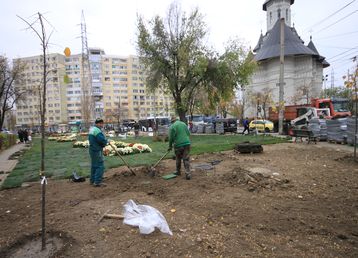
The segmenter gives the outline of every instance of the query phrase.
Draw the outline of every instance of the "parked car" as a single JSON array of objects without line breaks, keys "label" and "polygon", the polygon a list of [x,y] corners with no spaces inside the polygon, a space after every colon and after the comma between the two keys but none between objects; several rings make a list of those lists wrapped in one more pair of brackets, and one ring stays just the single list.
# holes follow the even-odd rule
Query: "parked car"
[{"label": "parked car", "polygon": [[249,126],[250,130],[258,129],[257,130],[257,131],[262,132],[272,132],[274,128],[274,123],[268,120],[254,120],[250,122]]}]

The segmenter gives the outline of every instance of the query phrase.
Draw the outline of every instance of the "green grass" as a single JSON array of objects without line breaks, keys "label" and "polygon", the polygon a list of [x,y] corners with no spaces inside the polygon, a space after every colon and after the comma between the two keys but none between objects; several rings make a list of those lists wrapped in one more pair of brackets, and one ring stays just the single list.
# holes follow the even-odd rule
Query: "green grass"
[{"label": "green grass", "polygon": [[[46,141],[45,164],[45,171],[47,176],[56,179],[68,178],[74,170],[80,175],[84,176],[88,176],[90,171],[90,161],[88,149],[77,148],[73,148],[71,142],[67,143],[61,143],[50,141]],[[263,144],[270,144],[286,142],[285,139],[268,136],[216,135],[195,135],[191,136],[192,144],[191,154],[211,153],[233,149],[234,145],[241,142],[248,141]],[[9,188],[21,186],[22,183],[28,181],[35,181],[39,180],[40,160],[41,154],[40,143],[40,139],[34,139],[33,147],[25,153],[13,171],[9,175],[3,184],[1,188]],[[148,166],[154,164],[166,151],[168,147],[168,143],[160,142],[153,142],[151,137],[140,137],[136,142],[147,144],[152,148],[153,152],[149,153],[138,154],[123,156],[130,166]],[[105,157],[105,165],[106,169],[114,168],[124,165],[117,155],[112,157]],[[133,142],[134,138],[129,138],[124,142]],[[166,158],[171,158],[171,153]]]}]

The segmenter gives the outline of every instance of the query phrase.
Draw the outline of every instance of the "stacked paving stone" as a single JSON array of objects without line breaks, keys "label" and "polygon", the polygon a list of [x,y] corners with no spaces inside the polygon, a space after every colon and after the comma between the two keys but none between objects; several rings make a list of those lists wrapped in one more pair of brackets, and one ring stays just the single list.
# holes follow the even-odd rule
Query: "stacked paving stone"
[{"label": "stacked paving stone", "polygon": [[326,121],[327,120],[323,119],[314,118],[309,121],[308,129],[310,129],[313,133],[314,136],[319,138],[322,142],[323,139],[324,141],[327,140],[327,126]]},{"label": "stacked paving stone", "polygon": [[355,117],[351,117],[347,119],[347,143],[351,145],[355,144],[354,143],[355,127]]},{"label": "stacked paving stone", "polygon": [[338,119],[327,120],[326,122],[327,124],[327,140],[341,143],[346,141],[347,137],[347,118],[340,118]]}]

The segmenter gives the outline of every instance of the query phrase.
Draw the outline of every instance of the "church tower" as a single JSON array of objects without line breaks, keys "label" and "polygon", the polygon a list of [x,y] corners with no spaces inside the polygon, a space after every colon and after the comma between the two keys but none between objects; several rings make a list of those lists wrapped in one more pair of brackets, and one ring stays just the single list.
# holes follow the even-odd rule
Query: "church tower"
[{"label": "church tower", "polygon": [[280,20],[284,18],[284,53],[285,57],[284,68],[284,105],[306,104],[309,99],[319,97],[322,89],[322,83],[323,69],[329,66],[329,64],[316,48],[311,38],[310,42],[306,45],[299,35],[295,27],[291,27],[291,7],[294,3],[294,0],[264,0],[263,9],[267,15],[267,30],[265,34],[261,33],[257,44],[253,49],[254,59],[257,63],[257,69],[251,77],[250,83],[245,88],[244,98],[247,100],[244,113],[246,117],[264,116],[268,114],[268,110],[262,114],[258,114],[258,106],[264,104],[251,101],[259,94],[266,94],[270,96],[271,105],[277,105],[279,98],[279,88],[278,86],[280,74],[280,53],[281,49],[280,42],[280,37],[281,31]]},{"label": "church tower", "polygon": [[282,18],[284,18],[287,26],[291,27],[291,11],[290,7],[294,2],[294,0],[266,0],[264,4],[263,5],[263,10],[267,12],[267,31],[271,30],[272,28],[276,23],[276,22]]}]

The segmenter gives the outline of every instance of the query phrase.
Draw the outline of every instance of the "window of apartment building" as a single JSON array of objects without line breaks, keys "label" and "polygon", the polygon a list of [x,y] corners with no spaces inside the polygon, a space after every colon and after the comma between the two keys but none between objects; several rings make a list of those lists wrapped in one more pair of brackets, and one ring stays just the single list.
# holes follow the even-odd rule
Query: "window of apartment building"
[{"label": "window of apartment building", "polygon": [[138,80],[138,77],[134,77],[136,76],[132,77],[132,80]]},{"label": "window of apartment building", "polygon": [[128,79],[126,78],[119,78],[119,81],[128,81]]},{"label": "window of apartment building", "polygon": [[60,110],[55,110],[55,113],[60,113]]},{"label": "window of apartment building", "polygon": [[16,119],[20,122],[22,122],[22,118],[20,118]]},{"label": "window of apartment building", "polygon": [[134,100],[133,105],[139,105],[139,104],[136,100],[135,102]]},{"label": "window of apartment building", "polygon": [[128,94],[128,91],[126,90],[121,90],[121,93],[124,94]]},{"label": "window of apartment building", "polygon": [[48,107],[53,107],[53,104],[48,104]]},{"label": "window of apartment building", "polygon": [[134,87],[137,87],[138,85],[138,83],[132,83],[133,88]]},{"label": "window of apartment building", "polygon": [[129,86],[126,84],[120,84],[120,88],[127,88]]},{"label": "window of apartment building", "polygon": [[138,67],[138,65],[137,64],[133,64],[132,67],[132,69],[137,69]]},{"label": "window of apartment building", "polygon": [[120,92],[120,90],[113,90],[114,95],[115,94],[119,94]]},{"label": "window of apartment building", "polygon": [[127,75],[127,71],[120,71],[119,74],[122,75]]},{"label": "window of apartment building", "polygon": [[137,70],[132,70],[132,74],[138,74]]},{"label": "window of apartment building", "polygon": [[139,93],[145,93],[145,90],[139,90]]},{"label": "window of apartment building", "polygon": [[110,100],[111,100],[111,96],[105,96],[105,99]]},{"label": "window of apartment building", "polygon": [[68,93],[69,95],[74,93],[72,92],[74,91],[67,91],[67,95]]},{"label": "window of apartment building", "polygon": [[113,83],[113,87],[114,89],[118,89],[120,86],[120,84]]},{"label": "window of apartment building", "polygon": [[56,117],[56,120],[60,120],[60,117]]},{"label": "window of apartment building", "polygon": [[75,105],[76,107],[80,107],[82,105],[80,103],[76,103]]},{"label": "window of apartment building", "polygon": [[134,99],[138,99],[138,96],[134,95],[133,98]]},{"label": "window of apartment building", "polygon": [[111,106],[111,103],[110,102],[106,102],[105,106],[106,105],[107,106]]},{"label": "window of apartment building", "polygon": [[53,110],[48,110],[49,113],[53,113]]},{"label": "window of apartment building", "polygon": [[110,81],[110,77],[105,77],[105,81]]},{"label": "window of apartment building", "polygon": [[75,93],[76,94],[80,94],[82,92],[80,90],[76,90]]},{"label": "window of apartment building", "polygon": [[59,103],[55,103],[54,106],[55,107],[59,107],[61,105]]},{"label": "window of apartment building", "polygon": [[122,66],[118,66],[120,67],[118,68],[123,70],[127,69],[127,66],[125,66],[121,65]]},{"label": "window of apartment building", "polygon": [[138,93],[138,90],[136,89],[131,90],[134,92],[132,93]]},{"label": "window of apartment building", "polygon": [[76,104],[67,104],[67,107],[72,107]]}]

